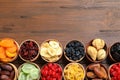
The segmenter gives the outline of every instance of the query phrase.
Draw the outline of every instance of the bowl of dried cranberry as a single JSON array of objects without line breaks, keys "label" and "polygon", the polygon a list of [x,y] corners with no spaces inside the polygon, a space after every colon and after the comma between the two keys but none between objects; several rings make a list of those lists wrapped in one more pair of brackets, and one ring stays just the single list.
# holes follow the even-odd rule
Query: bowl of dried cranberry
[{"label": "bowl of dried cranberry", "polygon": [[120,63],[115,63],[111,65],[110,66],[108,70],[108,72],[109,80],[120,80]]},{"label": "bowl of dried cranberry", "polygon": [[75,40],[71,40],[73,41],[68,42],[66,46],[65,47],[64,51],[64,55],[67,60],[71,62],[78,62],[82,60],[85,56],[85,48],[82,42]]},{"label": "bowl of dried cranberry", "polygon": [[62,80],[62,68],[59,64],[55,63],[48,63],[44,65],[41,69],[41,80]]},{"label": "bowl of dried cranberry", "polygon": [[39,47],[38,43],[34,40],[30,39],[28,39],[24,41],[20,44],[19,55],[19,57],[24,61],[34,61],[38,58],[39,54]]},{"label": "bowl of dried cranberry", "polygon": [[120,42],[117,42],[113,44],[109,49],[109,57],[110,57],[112,61],[116,62],[120,62]]}]

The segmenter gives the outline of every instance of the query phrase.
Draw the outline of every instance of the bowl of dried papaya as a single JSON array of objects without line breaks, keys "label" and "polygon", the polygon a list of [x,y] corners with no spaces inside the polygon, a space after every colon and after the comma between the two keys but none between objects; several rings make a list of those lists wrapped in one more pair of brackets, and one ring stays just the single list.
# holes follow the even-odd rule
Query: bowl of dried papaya
[{"label": "bowl of dried papaya", "polygon": [[4,38],[0,40],[0,62],[4,62],[5,63],[14,61],[18,56],[19,45],[18,44],[14,39],[10,38]]}]

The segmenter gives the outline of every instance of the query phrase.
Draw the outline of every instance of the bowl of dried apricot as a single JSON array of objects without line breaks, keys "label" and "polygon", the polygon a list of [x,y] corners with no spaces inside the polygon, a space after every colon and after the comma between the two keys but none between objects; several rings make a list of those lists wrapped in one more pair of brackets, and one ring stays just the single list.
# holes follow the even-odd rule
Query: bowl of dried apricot
[{"label": "bowl of dried apricot", "polygon": [[4,38],[0,40],[0,61],[2,62],[6,62],[4,63],[8,62],[11,62],[15,60],[18,56],[19,45],[18,44],[14,39],[8,38]]}]

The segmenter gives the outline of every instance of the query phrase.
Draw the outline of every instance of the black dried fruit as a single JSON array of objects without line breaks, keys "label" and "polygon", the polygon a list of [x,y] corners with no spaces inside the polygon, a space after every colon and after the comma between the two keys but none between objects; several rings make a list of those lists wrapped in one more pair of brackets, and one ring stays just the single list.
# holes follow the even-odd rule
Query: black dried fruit
[{"label": "black dried fruit", "polygon": [[117,61],[120,61],[120,42],[119,42],[115,43],[115,44],[111,46],[110,51],[111,56]]},{"label": "black dried fruit", "polygon": [[80,42],[76,40],[74,40],[70,42],[66,45],[65,52],[66,56],[71,60],[75,60],[74,61],[78,60],[84,56],[85,54],[84,49],[84,45]]}]

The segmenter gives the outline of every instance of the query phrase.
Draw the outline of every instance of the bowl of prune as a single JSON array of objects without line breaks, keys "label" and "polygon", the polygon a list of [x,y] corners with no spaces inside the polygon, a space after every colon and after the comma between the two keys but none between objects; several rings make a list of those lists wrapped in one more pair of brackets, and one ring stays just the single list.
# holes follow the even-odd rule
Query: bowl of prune
[{"label": "bowl of prune", "polygon": [[24,41],[20,44],[19,54],[20,58],[24,61],[34,61],[38,58],[39,54],[39,47],[38,43],[34,40],[30,39],[28,39]]},{"label": "bowl of prune", "polygon": [[69,42],[68,42],[66,46],[65,47],[64,51],[64,55],[67,60],[71,62],[78,62],[82,60],[85,56],[85,48],[82,42],[81,42],[77,40],[73,40]]},{"label": "bowl of prune", "polygon": [[17,80],[18,75],[18,71],[15,65],[11,63],[0,63],[0,80]]},{"label": "bowl of prune", "polygon": [[91,40],[86,47],[86,56],[89,61],[94,62],[101,62],[106,59],[107,55],[108,55],[108,51],[107,46],[104,40],[99,38],[98,38]]},{"label": "bowl of prune", "polygon": [[114,43],[110,48],[109,51],[109,55],[112,61],[116,62],[120,62],[120,42],[118,42]]},{"label": "bowl of prune", "polygon": [[97,63],[91,63],[93,64],[89,64],[86,68],[86,80],[108,80],[108,72],[106,68],[103,64]]}]

